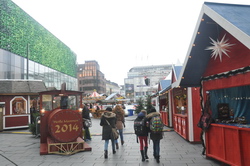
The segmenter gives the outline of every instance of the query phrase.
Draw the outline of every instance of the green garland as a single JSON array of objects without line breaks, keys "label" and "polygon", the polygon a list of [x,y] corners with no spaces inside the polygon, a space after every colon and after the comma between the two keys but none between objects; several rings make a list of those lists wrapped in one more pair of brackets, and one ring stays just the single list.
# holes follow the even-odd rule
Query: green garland
[{"label": "green garland", "polygon": [[201,78],[201,81],[204,81],[216,79],[225,78],[239,74],[243,74],[249,72],[250,70],[250,66],[246,66],[246,67],[241,68],[227,72],[219,74],[216,74],[214,75]]}]

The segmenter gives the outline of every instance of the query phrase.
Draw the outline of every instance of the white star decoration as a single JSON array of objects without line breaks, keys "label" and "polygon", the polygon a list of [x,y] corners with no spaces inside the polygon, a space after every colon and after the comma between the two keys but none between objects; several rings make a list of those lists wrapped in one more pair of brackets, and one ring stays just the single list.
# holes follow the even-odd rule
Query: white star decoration
[{"label": "white star decoration", "polygon": [[228,39],[225,39],[225,35],[226,36],[225,34],[221,40],[220,42],[217,38],[217,41],[213,40],[210,36],[209,38],[210,38],[212,42],[209,42],[214,46],[210,46],[205,49],[206,50],[212,50],[211,58],[215,57],[214,58],[215,60],[218,56],[219,57],[221,62],[222,60],[222,58],[223,52],[226,56],[231,57],[226,53],[231,51],[227,50],[232,46],[235,44],[232,44],[228,43]]}]

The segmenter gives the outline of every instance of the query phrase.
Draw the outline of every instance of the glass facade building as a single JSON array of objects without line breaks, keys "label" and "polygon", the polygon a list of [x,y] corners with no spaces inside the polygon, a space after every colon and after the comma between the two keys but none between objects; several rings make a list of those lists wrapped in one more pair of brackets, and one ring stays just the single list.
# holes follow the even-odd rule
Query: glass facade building
[{"label": "glass facade building", "polygon": [[0,79],[18,79],[41,80],[45,82],[46,87],[54,87],[57,89],[61,89],[61,84],[65,82],[67,90],[77,90],[77,73],[76,54],[68,47],[45,28],[14,3],[10,0],[1,0],[0,3]]},{"label": "glass facade building", "polygon": [[18,79],[41,80],[45,82],[46,87],[54,87],[57,89],[61,89],[61,85],[64,81],[65,82],[68,90],[76,90],[78,89],[77,84],[77,80],[75,77],[69,76],[65,74],[43,65],[27,59],[23,57],[14,54],[8,51],[7,51],[0,49],[0,79]]}]

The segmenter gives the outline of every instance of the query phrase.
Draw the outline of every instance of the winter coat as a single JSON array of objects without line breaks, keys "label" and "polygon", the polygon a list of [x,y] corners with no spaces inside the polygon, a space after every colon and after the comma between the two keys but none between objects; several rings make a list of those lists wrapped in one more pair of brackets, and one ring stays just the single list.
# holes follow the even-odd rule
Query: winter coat
[{"label": "winter coat", "polygon": [[139,113],[136,119],[134,120],[137,121],[142,121],[143,119],[144,123],[144,129],[142,129],[146,131],[142,134],[138,134],[137,136],[148,136],[149,128],[148,126],[147,128],[147,120],[144,114],[143,113]]},{"label": "winter coat", "polygon": [[[163,132],[159,132],[161,133],[150,133],[150,139],[153,140],[159,140],[163,138]],[[156,112],[152,112],[146,116],[146,120],[148,123],[149,124],[150,124],[150,120],[153,118],[151,117],[160,116],[160,113]]]},{"label": "winter coat", "polygon": [[[90,114],[89,116],[90,112],[90,111],[87,106],[84,106],[82,112],[82,118],[91,120],[90,118]],[[86,129],[87,128],[84,124],[84,119],[83,121],[83,128]]]},{"label": "winter coat", "polygon": [[116,123],[116,127],[119,131],[119,129],[123,129],[125,121],[125,113],[123,109],[114,109],[113,113],[117,114],[116,115],[116,121],[117,119]]},{"label": "winter coat", "polygon": [[[115,126],[116,122],[116,114],[109,111],[106,111],[102,114],[100,122],[100,126],[104,127],[102,129],[102,140],[107,140],[111,139],[111,134],[112,132],[111,125],[113,129],[114,128],[117,126]],[[109,125],[108,123],[109,121]]]}]

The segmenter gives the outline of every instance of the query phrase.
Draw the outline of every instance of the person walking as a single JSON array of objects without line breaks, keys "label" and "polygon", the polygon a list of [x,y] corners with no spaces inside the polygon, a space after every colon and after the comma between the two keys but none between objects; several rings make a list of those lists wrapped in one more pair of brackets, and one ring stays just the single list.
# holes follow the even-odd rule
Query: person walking
[{"label": "person walking", "polygon": [[116,114],[112,112],[112,108],[111,107],[107,107],[103,114],[102,114],[100,122],[100,126],[102,126],[102,140],[105,140],[104,149],[104,158],[107,159],[108,157],[108,148],[109,140],[111,140],[113,153],[114,154],[116,153],[115,148],[115,140],[112,136],[112,128],[115,128],[116,122]]},{"label": "person walking", "polygon": [[145,159],[148,159],[147,151],[148,149],[148,132],[149,130],[147,126],[146,115],[147,114],[145,110],[141,110],[141,111],[137,116],[137,117],[134,121],[134,127],[135,133],[137,137],[137,143],[139,138],[140,148],[140,149],[142,160],[143,161],[145,161]]},{"label": "person walking", "polygon": [[149,125],[150,133],[150,138],[153,142],[153,155],[157,162],[158,164],[160,161],[160,141],[163,137],[163,123],[160,117],[160,113],[156,112],[156,110],[157,109],[153,108],[149,111],[151,112],[146,116],[146,120]]},{"label": "person walking", "polygon": [[86,105],[83,106],[82,115],[83,121],[84,135],[84,141],[91,141],[91,137],[89,129],[90,126],[86,126],[84,122],[86,120],[92,121],[91,120],[89,113],[90,115],[90,111]]},{"label": "person walking", "polygon": [[[125,144],[124,143],[123,131],[123,127],[125,127],[125,114],[124,110],[123,110],[121,105],[118,104],[118,106],[117,104],[113,110],[113,113],[117,114],[116,115],[116,119],[117,119],[116,123],[116,127],[119,133],[120,138],[121,142],[121,145]],[[115,140],[116,148],[116,149],[120,149],[119,148],[118,140]]]}]

